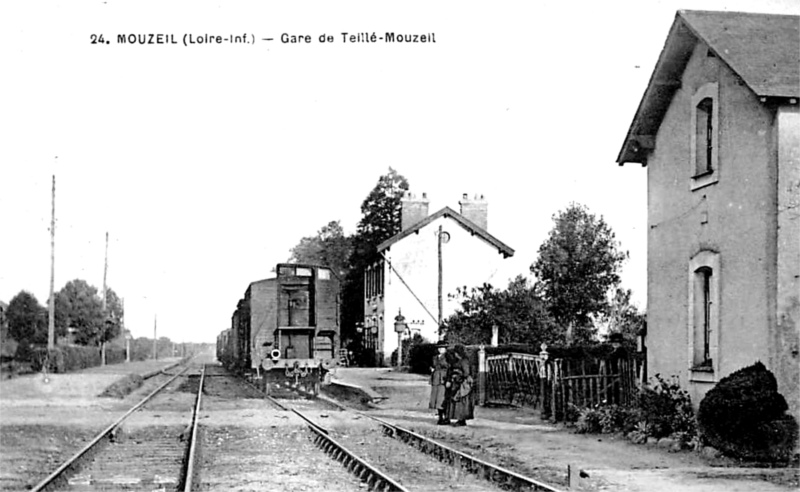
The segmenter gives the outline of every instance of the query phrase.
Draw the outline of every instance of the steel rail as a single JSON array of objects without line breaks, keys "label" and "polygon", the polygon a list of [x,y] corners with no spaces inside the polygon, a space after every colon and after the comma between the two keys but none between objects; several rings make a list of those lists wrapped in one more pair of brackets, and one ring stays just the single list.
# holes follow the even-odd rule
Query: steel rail
[{"label": "steel rail", "polygon": [[263,395],[279,407],[287,411],[291,411],[304,420],[315,435],[314,443],[327,454],[336,460],[341,462],[349,472],[356,475],[361,480],[366,482],[369,490],[376,490],[384,492],[409,492],[406,488],[353,452],[334,439],[326,428],[318,424],[298,410],[286,406],[270,395]]},{"label": "steel rail", "polygon": [[109,435],[126,419],[145,404],[153,397],[181,375],[188,370],[188,366],[179,373],[175,375],[157,388],[118,419],[101,432],[90,442],[83,448],[62,464],[53,472],[31,489],[34,492],[40,492],[52,484],[71,466],[102,440]]},{"label": "steel rail", "polygon": [[384,429],[385,433],[436,457],[436,458],[455,466],[463,468],[492,482],[499,482],[518,490],[523,489],[546,492],[562,492],[562,490],[550,485],[493,464],[452,448],[435,440],[363,412],[349,408],[332,398],[320,395],[319,398],[343,410],[352,411],[378,422]]},{"label": "steel rail", "polygon": [[419,449],[424,452],[433,456],[456,467],[464,469],[469,472],[478,475],[487,480],[515,490],[529,490],[547,492],[563,492],[550,485],[525,476],[457,450],[439,442],[412,431],[388,422],[379,418],[360,412],[356,412],[378,422],[384,429],[385,433]]},{"label": "steel rail", "polygon": [[[298,410],[288,407],[272,396],[264,393],[264,398],[283,410],[292,412],[305,421],[308,426],[315,435],[314,443],[327,454],[343,464],[349,472],[356,475],[361,480],[366,482],[369,490],[374,490],[384,492],[410,492],[405,487],[354,453],[330,436],[330,432],[324,427],[318,424]],[[253,383],[245,379],[243,380],[260,391]],[[342,407],[339,403],[334,401],[334,405]]]},{"label": "steel rail", "polygon": [[315,424],[309,419],[293,409],[293,411],[309,422],[309,427],[316,435],[313,442],[327,454],[344,465],[347,470],[366,483],[369,490],[375,490],[385,492],[408,492],[408,490],[400,484],[334,439],[321,427]]},{"label": "steel rail", "polygon": [[189,445],[189,449],[184,485],[184,492],[190,492],[192,489],[196,455],[198,427],[199,427],[199,418],[205,375],[205,365],[203,365],[201,373],[198,391],[192,419],[192,430]]}]

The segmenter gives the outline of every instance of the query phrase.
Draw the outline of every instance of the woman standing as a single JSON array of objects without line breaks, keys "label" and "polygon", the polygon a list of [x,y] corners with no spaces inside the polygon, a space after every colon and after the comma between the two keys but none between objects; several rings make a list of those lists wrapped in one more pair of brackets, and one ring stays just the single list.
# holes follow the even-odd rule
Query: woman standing
[{"label": "woman standing", "polygon": [[471,373],[471,369],[464,345],[456,345],[453,350],[453,361],[450,366],[447,381],[449,384],[448,401],[446,405],[447,411],[447,419],[456,421],[454,426],[466,426],[466,420],[470,420],[474,418],[474,410],[473,391],[474,381]]},{"label": "woman standing", "polygon": [[449,366],[446,355],[447,348],[446,344],[441,343],[437,345],[438,354],[433,359],[431,370],[431,380],[430,378],[431,390],[429,408],[437,410],[438,416],[438,425],[448,424],[450,422],[446,418],[446,410],[445,406],[446,398],[446,385]]}]

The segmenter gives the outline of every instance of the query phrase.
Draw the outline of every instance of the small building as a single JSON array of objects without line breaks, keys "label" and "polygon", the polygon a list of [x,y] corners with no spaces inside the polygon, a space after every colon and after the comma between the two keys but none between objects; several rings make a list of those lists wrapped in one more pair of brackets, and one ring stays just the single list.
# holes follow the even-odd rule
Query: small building
[{"label": "small building", "polygon": [[417,197],[409,192],[401,201],[401,232],[380,244],[377,249],[382,259],[365,269],[364,314],[363,338],[367,350],[373,352],[379,365],[390,365],[392,354],[398,347],[398,338],[394,326],[396,316],[402,314],[410,331],[403,336],[418,334],[433,343],[439,339],[439,322],[454,313],[459,306],[458,289],[469,289],[493,282],[503,259],[513,256],[514,250],[487,232],[488,216],[488,205],[483,196],[468,197],[465,193],[460,202],[460,213],[447,206],[429,216],[427,195]]},{"label": "small building", "polygon": [[800,16],[679,10],[619,154],[618,163],[640,163],[648,168],[648,259],[647,346],[649,374],[677,375],[696,405],[717,381],[736,370],[761,360],[774,374],[792,413],[800,422],[800,158]]}]

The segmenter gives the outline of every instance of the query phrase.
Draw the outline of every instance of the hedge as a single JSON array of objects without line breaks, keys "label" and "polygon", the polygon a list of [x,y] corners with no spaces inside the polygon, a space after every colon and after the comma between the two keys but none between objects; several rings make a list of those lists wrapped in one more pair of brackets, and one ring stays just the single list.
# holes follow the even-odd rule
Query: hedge
[{"label": "hedge", "polygon": [[[32,346],[20,344],[15,359],[21,362],[25,361],[30,363],[33,371],[41,371],[45,360],[48,359],[48,371],[52,373],[64,373],[101,365],[101,351],[100,347],[72,345],[58,345],[48,353],[47,347]],[[125,349],[112,346],[106,346],[106,364],[114,364],[124,362],[126,357]]]}]

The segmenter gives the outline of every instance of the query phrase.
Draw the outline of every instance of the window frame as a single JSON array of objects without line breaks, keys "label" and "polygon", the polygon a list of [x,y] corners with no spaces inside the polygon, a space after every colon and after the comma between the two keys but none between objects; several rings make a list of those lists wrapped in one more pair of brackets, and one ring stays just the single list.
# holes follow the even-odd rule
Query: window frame
[{"label": "window frame", "polygon": [[[711,184],[718,182],[720,169],[719,160],[720,129],[719,124],[719,86],[715,81],[702,85],[691,98],[690,139],[690,164],[691,190],[693,191]],[[705,119],[711,126],[710,131],[705,132],[706,138],[698,142],[698,116],[707,99],[711,103],[710,119]],[[702,145],[706,150],[701,154],[706,157],[706,161],[702,166],[698,166],[698,160],[701,156],[698,152],[698,145]],[[707,140],[710,132],[710,145]],[[709,156],[708,149],[709,145],[711,151]]]},{"label": "window frame", "polygon": [[[688,312],[687,327],[689,380],[701,382],[716,382],[719,374],[720,354],[719,346],[720,332],[720,280],[721,274],[719,254],[713,251],[704,250],[697,253],[689,262],[688,281]],[[709,290],[704,295],[696,289],[705,287]],[[703,330],[702,334],[698,337],[698,330]],[[707,359],[711,364],[705,364]],[[706,352],[705,343],[708,347]],[[707,285],[703,280],[707,280]]]}]

